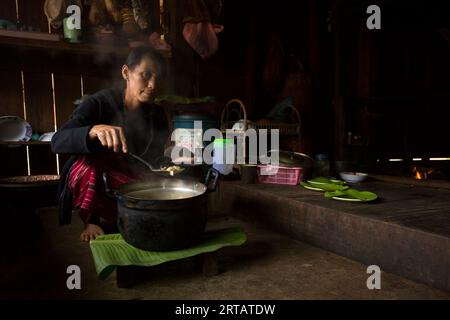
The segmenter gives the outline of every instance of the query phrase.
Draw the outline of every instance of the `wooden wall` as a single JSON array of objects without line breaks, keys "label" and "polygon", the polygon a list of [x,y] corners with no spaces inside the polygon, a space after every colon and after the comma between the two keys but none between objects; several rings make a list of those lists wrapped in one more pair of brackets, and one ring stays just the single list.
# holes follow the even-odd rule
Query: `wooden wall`
[{"label": "wooden wall", "polygon": [[347,146],[349,151],[357,153],[347,155],[355,160],[370,160],[396,158],[407,159],[433,157],[447,157],[450,153],[444,108],[450,104],[450,78],[448,74],[450,69],[448,40],[441,36],[439,30],[450,27],[444,6],[421,3],[411,3],[405,6],[398,2],[385,2],[381,3],[382,17],[382,30],[368,30],[365,25],[368,16],[365,12],[366,4],[362,2],[351,5],[343,1],[341,23],[341,53],[338,62],[342,70],[340,91],[344,99],[345,107],[345,125],[342,133],[346,138],[348,132],[361,137],[362,142]]},{"label": "wooden wall", "polygon": [[[116,75],[113,68],[114,64],[99,65],[95,56],[79,56],[70,52],[62,53],[39,50],[5,47],[0,47],[0,116],[13,115],[26,118],[36,133],[52,132],[67,120],[74,108],[73,102],[83,94],[89,94],[111,86]],[[33,145],[28,147],[22,146],[16,146],[12,147],[0,146],[0,176],[7,176],[33,174],[56,174],[58,170],[57,157],[51,151],[49,145]],[[18,0],[20,22],[43,32],[48,32],[47,20],[43,11],[44,0]],[[0,9],[3,18],[16,22],[16,0],[1,0]],[[59,168],[63,165],[65,157],[59,157]]]}]

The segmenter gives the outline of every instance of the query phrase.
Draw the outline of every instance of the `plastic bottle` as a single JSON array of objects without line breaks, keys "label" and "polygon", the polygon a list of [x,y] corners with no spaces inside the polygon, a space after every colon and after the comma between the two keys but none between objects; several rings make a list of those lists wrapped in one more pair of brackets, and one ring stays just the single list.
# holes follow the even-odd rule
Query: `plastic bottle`
[{"label": "plastic bottle", "polygon": [[233,171],[235,156],[234,158],[235,148],[233,139],[215,139],[214,142],[213,168],[219,171],[222,175],[227,175]]}]

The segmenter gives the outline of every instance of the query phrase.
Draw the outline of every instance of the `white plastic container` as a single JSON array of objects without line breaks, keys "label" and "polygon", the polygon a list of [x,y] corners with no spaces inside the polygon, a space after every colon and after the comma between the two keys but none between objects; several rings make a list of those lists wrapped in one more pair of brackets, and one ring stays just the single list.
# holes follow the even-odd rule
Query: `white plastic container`
[{"label": "white plastic container", "polygon": [[214,142],[213,168],[219,171],[222,175],[227,175],[232,172],[235,160],[235,148],[233,139],[215,139]]}]

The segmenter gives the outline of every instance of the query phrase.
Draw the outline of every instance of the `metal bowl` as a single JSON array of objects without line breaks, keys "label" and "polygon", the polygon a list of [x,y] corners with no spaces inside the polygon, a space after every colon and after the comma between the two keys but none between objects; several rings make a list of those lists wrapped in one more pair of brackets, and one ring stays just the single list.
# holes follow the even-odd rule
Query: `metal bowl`
[{"label": "metal bowl", "polygon": [[60,178],[58,175],[32,175],[28,176],[16,176],[0,178],[0,201],[8,207],[16,209],[31,209],[56,205],[56,198],[57,190]]}]

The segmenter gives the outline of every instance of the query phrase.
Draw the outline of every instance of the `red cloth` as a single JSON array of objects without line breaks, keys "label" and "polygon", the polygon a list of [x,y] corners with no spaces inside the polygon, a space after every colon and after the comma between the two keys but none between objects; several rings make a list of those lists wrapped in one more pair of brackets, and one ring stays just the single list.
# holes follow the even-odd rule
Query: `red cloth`
[{"label": "red cloth", "polygon": [[115,189],[121,185],[136,179],[129,171],[122,161],[115,159],[109,155],[109,158],[104,155],[93,155],[91,156],[80,156],[73,165],[70,172],[68,181],[73,197],[73,207],[79,209],[79,214],[84,223],[93,223],[98,224],[101,217],[110,225],[115,225],[117,214],[117,207],[116,200],[107,196],[103,182],[102,176],[103,172],[107,172],[109,178],[110,188]]}]

